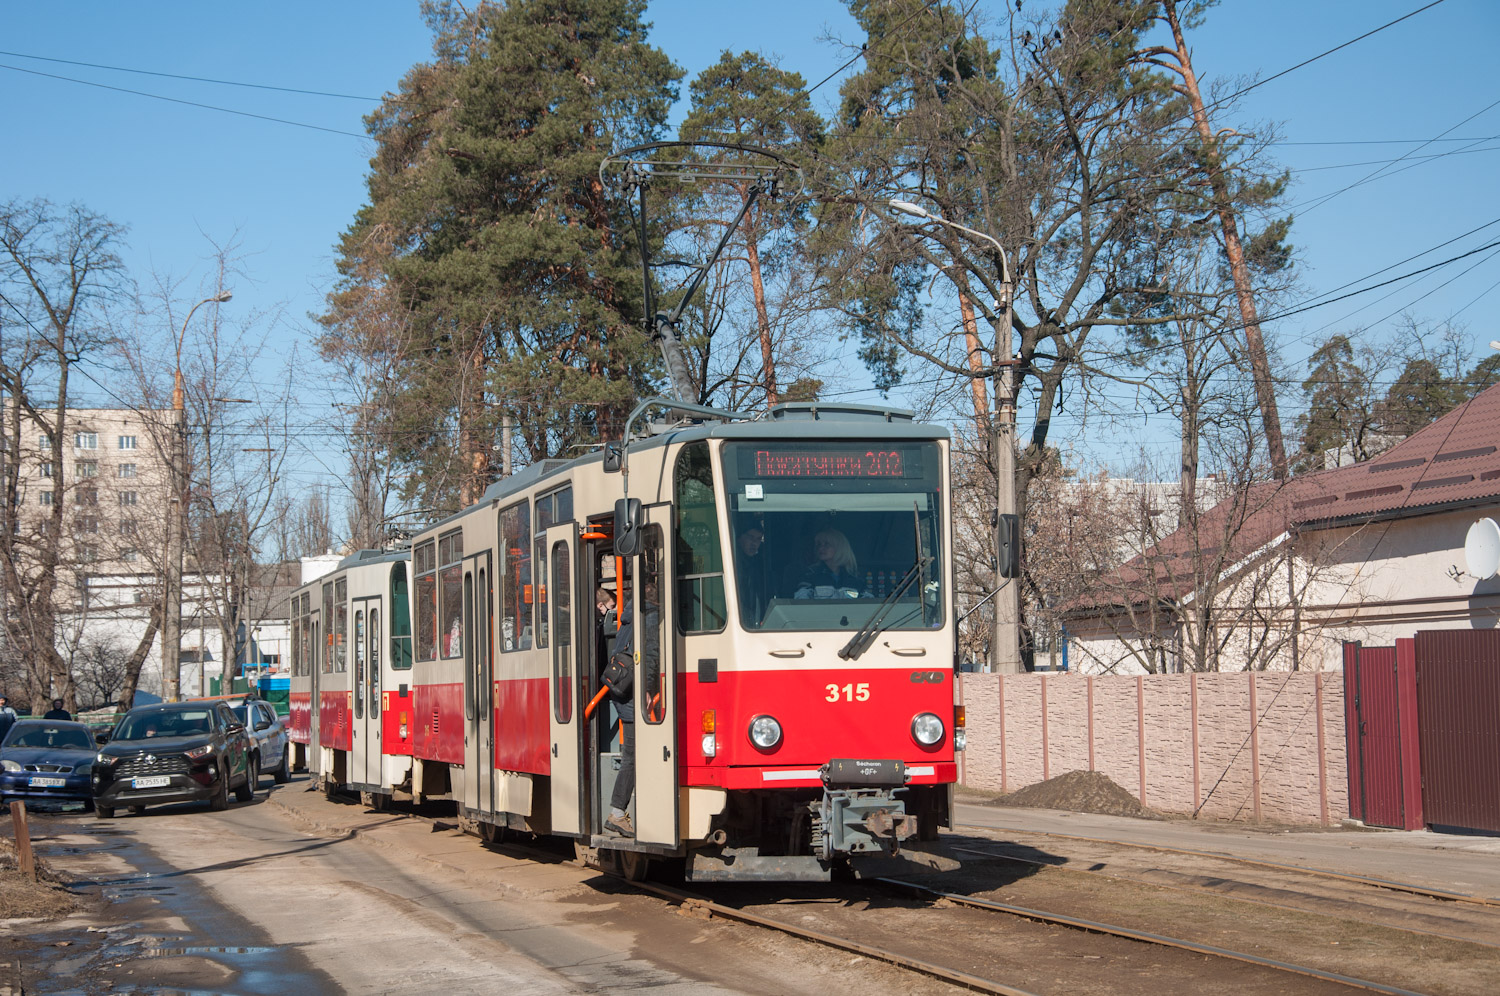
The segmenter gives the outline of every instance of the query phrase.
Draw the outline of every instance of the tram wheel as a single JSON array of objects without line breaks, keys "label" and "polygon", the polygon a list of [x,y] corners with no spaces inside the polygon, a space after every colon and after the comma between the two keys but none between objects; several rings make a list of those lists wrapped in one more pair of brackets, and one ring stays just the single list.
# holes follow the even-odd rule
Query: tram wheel
[{"label": "tram wheel", "polygon": [[484,844],[491,845],[498,845],[504,838],[505,828],[495,823],[481,822],[479,826],[479,835]]},{"label": "tram wheel", "polygon": [[650,864],[650,858],[647,854],[637,851],[617,851],[615,863],[618,869],[618,874],[627,881],[634,882],[644,881],[647,876]]}]

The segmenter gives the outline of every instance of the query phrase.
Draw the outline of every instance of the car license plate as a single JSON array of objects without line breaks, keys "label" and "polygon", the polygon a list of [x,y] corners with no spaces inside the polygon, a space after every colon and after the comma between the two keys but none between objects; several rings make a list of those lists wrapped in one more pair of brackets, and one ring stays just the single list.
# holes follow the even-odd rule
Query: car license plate
[{"label": "car license plate", "polygon": [[34,776],[29,779],[29,784],[33,787],[59,788],[66,786],[66,780],[61,777],[50,777]]},{"label": "car license plate", "polygon": [[132,788],[139,789],[165,787],[170,784],[170,780],[169,776],[163,775],[155,776],[140,776],[132,778]]}]

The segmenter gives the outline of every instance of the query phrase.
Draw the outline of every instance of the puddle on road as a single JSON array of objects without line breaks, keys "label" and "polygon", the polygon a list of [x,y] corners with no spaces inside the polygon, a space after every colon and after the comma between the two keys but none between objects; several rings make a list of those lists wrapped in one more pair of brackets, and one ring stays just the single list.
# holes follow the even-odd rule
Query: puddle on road
[{"label": "puddle on road", "polygon": [[60,996],[65,993],[122,992],[148,996],[250,996],[270,992],[314,992],[326,990],[329,980],[311,966],[296,944],[266,946],[261,932],[224,906],[188,872],[177,870],[156,857],[133,832],[84,824],[70,827],[58,836],[78,834],[93,838],[79,846],[77,836],[51,851],[56,856],[118,851],[131,868],[127,875],[73,881],[73,889],[100,896],[109,904],[103,916],[117,919],[81,929],[37,930],[5,947],[0,962],[10,956],[27,977],[22,991],[39,996]]}]

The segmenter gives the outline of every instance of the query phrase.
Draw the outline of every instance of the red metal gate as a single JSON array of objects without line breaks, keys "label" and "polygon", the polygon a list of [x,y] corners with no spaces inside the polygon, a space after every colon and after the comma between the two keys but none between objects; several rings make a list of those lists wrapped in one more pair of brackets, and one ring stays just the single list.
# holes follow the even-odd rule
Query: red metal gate
[{"label": "red metal gate", "polygon": [[1423,810],[1427,824],[1444,827],[1500,832],[1500,632],[1489,630],[1420,631],[1415,638],[1419,703]]},{"label": "red metal gate", "polygon": [[1344,651],[1350,816],[1372,826],[1413,829],[1423,826],[1419,777],[1415,671],[1411,640],[1400,640],[1397,647],[1364,647],[1358,643],[1344,643]]}]

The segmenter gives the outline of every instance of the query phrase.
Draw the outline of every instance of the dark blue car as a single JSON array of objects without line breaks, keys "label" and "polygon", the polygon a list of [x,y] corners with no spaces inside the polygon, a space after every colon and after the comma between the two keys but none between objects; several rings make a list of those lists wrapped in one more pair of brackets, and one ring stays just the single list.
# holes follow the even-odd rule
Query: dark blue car
[{"label": "dark blue car", "polygon": [[5,800],[84,802],[91,808],[93,796],[91,773],[97,750],[94,739],[86,726],[78,722],[38,719],[16,721],[0,745],[0,796]]}]

